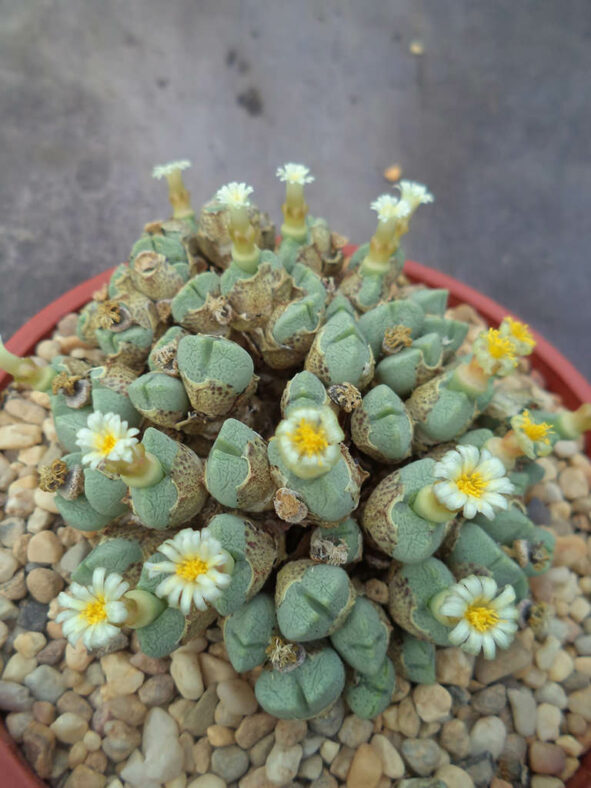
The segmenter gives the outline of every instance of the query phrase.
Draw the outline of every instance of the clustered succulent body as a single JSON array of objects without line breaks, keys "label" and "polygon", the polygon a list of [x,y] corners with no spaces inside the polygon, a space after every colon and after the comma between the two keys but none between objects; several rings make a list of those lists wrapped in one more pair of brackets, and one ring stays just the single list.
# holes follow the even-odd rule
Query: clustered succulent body
[{"label": "clustered succulent body", "polygon": [[[256,695],[262,707],[278,717],[309,718],[325,713],[342,694],[355,714],[371,719],[390,703],[397,673],[420,683],[434,682],[435,647],[456,645],[489,658],[510,643],[518,626],[517,603],[527,607],[528,577],[550,567],[553,535],[526,517],[522,493],[541,476],[534,459],[549,452],[554,441],[589,429],[589,407],[550,414],[516,408],[504,418],[489,408],[498,378],[510,374],[535,345],[527,326],[512,319],[481,333],[468,352],[458,356],[469,326],[446,316],[447,292],[409,285],[401,275],[403,259],[400,241],[416,208],[433,199],[422,185],[401,181],[399,198],[385,194],[373,203],[379,222],[373,238],[346,260],[343,239],[307,213],[303,186],[314,179],[303,165],[286,164],[277,171],[286,188],[280,244],[268,216],[249,203],[250,187],[236,182],[221,188],[196,219],[180,174],[188,162],[175,162],[154,172],[168,179],[174,214],[170,220],[148,224],[126,263],[115,270],[106,289],[85,307],[79,318],[79,336],[105,353],[105,365],[93,368],[81,360],[59,356],[47,369],[0,349],[0,362],[20,381],[50,392],[56,431],[67,454],[42,471],[43,488],[52,491],[65,523],[88,532],[96,546],[75,572],[69,592],[60,594],[64,635],[91,648],[106,644],[122,626],[134,628],[144,653],[162,657],[222,617],[227,655],[237,671],[256,671]],[[390,598],[382,605],[362,593],[372,577],[387,581]]]}]

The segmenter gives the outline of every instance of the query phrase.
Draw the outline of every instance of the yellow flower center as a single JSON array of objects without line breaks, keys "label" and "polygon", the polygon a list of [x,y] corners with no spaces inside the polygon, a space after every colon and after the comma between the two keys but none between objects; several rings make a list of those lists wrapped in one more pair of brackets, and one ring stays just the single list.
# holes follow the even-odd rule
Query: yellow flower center
[{"label": "yellow flower center", "polygon": [[88,603],[85,608],[81,611],[81,615],[88,625],[95,625],[107,620],[106,604],[104,596],[101,594],[96,597],[93,601]]},{"label": "yellow flower center", "polygon": [[523,412],[520,428],[531,441],[541,441],[545,443],[549,443],[548,433],[551,431],[551,425],[545,422],[537,423],[533,422],[530,417],[529,413],[527,410]]},{"label": "yellow flower center", "polygon": [[474,603],[468,606],[464,614],[464,617],[471,627],[481,633],[486,632],[496,626],[500,620],[497,612],[493,608],[484,606],[481,604]]},{"label": "yellow flower center", "polygon": [[328,439],[324,428],[321,423],[314,423],[305,419],[301,419],[297,427],[290,433],[290,437],[294,445],[300,456],[306,456],[310,457],[319,455],[327,449],[329,445]]},{"label": "yellow flower center", "polygon": [[104,456],[107,456],[112,450],[115,446],[117,442],[117,438],[111,433],[103,433],[97,436],[96,443],[96,447],[98,452]]},{"label": "yellow flower center", "polygon": [[176,575],[187,581],[194,582],[197,578],[199,576],[207,573],[209,568],[207,562],[206,562],[199,558],[186,558],[178,563],[176,569]]},{"label": "yellow flower center", "polygon": [[505,319],[514,338],[533,347],[535,345],[535,341],[527,324],[514,320],[509,317],[505,318]]},{"label": "yellow flower center", "polygon": [[499,331],[491,328],[487,333],[488,351],[491,356],[496,359],[500,359],[505,357],[514,358],[515,354],[515,348],[510,338],[501,336]]},{"label": "yellow flower center", "polygon": [[462,474],[455,482],[459,490],[466,495],[477,498],[482,497],[487,487],[487,482],[478,471],[473,471],[475,472]]}]

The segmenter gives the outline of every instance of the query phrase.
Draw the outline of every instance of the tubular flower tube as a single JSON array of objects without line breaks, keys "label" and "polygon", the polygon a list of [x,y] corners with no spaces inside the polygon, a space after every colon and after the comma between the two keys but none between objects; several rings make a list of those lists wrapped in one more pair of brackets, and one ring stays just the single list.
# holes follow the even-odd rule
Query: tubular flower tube
[{"label": "tubular flower tube", "polygon": [[361,264],[360,273],[365,274],[385,274],[389,268],[389,260],[398,247],[400,236],[408,218],[411,214],[411,207],[406,201],[397,199],[393,194],[382,194],[369,206],[378,213],[378,224],[375,232],[370,241],[370,247],[367,255]]},{"label": "tubular flower tube", "polygon": [[34,390],[45,391],[50,390],[52,381],[55,375],[55,370],[50,366],[44,367],[38,366],[31,358],[22,358],[8,351],[4,345],[0,336],[0,368],[12,376],[17,383],[22,383],[31,386]]},{"label": "tubular flower tube", "polygon": [[475,656],[482,650],[486,659],[494,659],[497,647],[508,648],[518,627],[517,620],[519,613],[514,603],[516,596],[514,589],[507,584],[495,599],[498,589],[495,581],[490,577],[471,575],[437,595],[431,603],[431,608],[435,616],[453,628],[449,635],[450,643]]},{"label": "tubular flower tube", "polygon": [[216,194],[216,200],[229,210],[229,232],[232,239],[232,259],[238,266],[248,273],[255,273],[260,257],[260,252],[255,242],[255,231],[249,221],[248,208],[250,204],[249,197],[254,189],[243,182],[230,182],[219,189]]},{"label": "tubular flower tube", "polygon": [[64,610],[57,615],[56,621],[62,624],[63,632],[71,644],[75,645],[81,639],[88,649],[104,647],[118,634],[120,628],[128,619],[128,610],[123,597],[129,587],[118,573],[110,573],[107,577],[105,567],[99,567],[94,570],[91,585],[87,587],[74,582],[70,585],[69,593],[61,592],[58,596],[58,602]]},{"label": "tubular flower tube", "polygon": [[345,436],[331,407],[322,407],[304,407],[295,409],[278,425],[275,435],[282,458],[288,468],[297,476],[304,479],[311,479],[327,473],[336,463],[341,456],[340,445]]},{"label": "tubular flower tube", "polygon": [[156,596],[166,599],[170,606],[179,608],[184,615],[189,615],[192,603],[200,610],[207,610],[207,605],[220,597],[223,591],[230,584],[234,563],[230,555],[210,533],[207,527],[198,532],[188,528],[182,530],[172,538],[165,541],[157,550],[170,560],[157,562],[148,562],[144,565],[152,575],[160,573],[167,574],[155,590]]},{"label": "tubular flower tube", "polygon": [[309,210],[304,198],[304,185],[312,182],[316,179],[310,173],[309,168],[301,164],[287,163],[281,167],[277,167],[276,174],[279,180],[286,183],[286,199],[282,207],[284,222],[282,226],[282,235],[290,237],[297,241],[305,241],[307,233],[306,217]]},{"label": "tubular flower tube", "polygon": [[506,509],[508,504],[505,496],[513,494],[514,489],[513,485],[506,475],[506,469],[502,462],[485,449],[480,451],[473,445],[459,445],[456,449],[448,451],[434,467],[434,476],[443,481],[436,481],[433,486],[434,495],[441,504],[452,512],[462,510],[464,518],[471,519],[479,512],[489,519],[494,519],[494,509]]},{"label": "tubular flower tube", "polygon": [[157,179],[166,178],[169,186],[169,198],[170,202],[173,207],[173,218],[180,219],[194,216],[194,212],[190,202],[190,195],[185,186],[181,175],[182,171],[190,167],[192,163],[188,160],[178,160],[162,165],[158,165],[153,168],[152,177]]}]

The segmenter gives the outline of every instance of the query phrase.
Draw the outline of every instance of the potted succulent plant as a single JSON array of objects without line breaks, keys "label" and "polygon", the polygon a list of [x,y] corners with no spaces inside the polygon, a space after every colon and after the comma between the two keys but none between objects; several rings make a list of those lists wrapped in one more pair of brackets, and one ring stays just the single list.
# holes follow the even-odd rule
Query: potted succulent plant
[{"label": "potted succulent plant", "polygon": [[[56,505],[66,524],[90,533],[94,548],[75,570],[70,588],[60,594],[57,620],[73,647],[82,642],[89,651],[109,646],[123,627],[134,630],[142,652],[158,660],[197,636],[221,615],[226,652],[236,672],[254,671],[256,700],[276,718],[309,719],[325,714],[342,698],[359,718],[373,719],[389,705],[397,675],[424,685],[434,681],[436,648],[453,646],[490,659],[511,643],[529,596],[528,578],[550,568],[554,538],[525,517],[519,500],[540,477],[535,459],[548,453],[556,439],[577,437],[589,428],[590,385],[550,345],[487,298],[448,277],[415,263],[405,263],[400,242],[417,207],[433,200],[424,186],[402,181],[399,198],[383,194],[372,206],[379,216],[376,231],[368,243],[352,249],[321,220],[309,217],[303,187],[313,179],[305,166],[288,164],[277,171],[286,188],[280,244],[268,217],[250,204],[251,187],[233,182],[221,188],[196,218],[180,174],[187,162],[175,162],[154,171],[168,180],[173,219],[147,225],[125,264],[88,281],[46,308],[0,350],[0,364],[20,383],[49,393],[56,432],[65,454],[40,470],[42,490],[54,493]],[[511,374],[525,356],[564,400],[565,409],[546,414],[521,408],[476,421],[489,408],[497,381]],[[105,353],[106,363],[98,367],[62,356],[42,368],[26,357],[64,314],[80,310],[78,336]],[[490,325],[466,350],[467,324],[445,316],[448,305],[470,303]],[[358,578],[374,571],[387,579],[390,597],[382,605],[360,592]],[[6,746],[6,770],[15,784],[37,784]]]}]

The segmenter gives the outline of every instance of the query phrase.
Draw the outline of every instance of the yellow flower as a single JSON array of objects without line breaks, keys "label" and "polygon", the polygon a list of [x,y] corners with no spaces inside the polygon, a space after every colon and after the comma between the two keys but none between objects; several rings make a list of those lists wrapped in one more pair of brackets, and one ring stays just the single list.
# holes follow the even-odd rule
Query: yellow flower
[{"label": "yellow flower", "polygon": [[63,633],[73,646],[81,638],[87,649],[104,647],[119,633],[119,627],[124,624],[128,616],[128,610],[122,598],[129,587],[118,573],[110,573],[107,577],[105,568],[99,567],[94,570],[91,586],[86,587],[74,582],[70,585],[69,593],[61,592],[58,596],[58,602],[64,610],[57,615],[56,621],[62,624]]},{"label": "yellow flower", "polygon": [[502,336],[499,330],[491,328],[486,331],[481,332],[474,343],[473,349],[474,355],[479,365],[486,374],[504,376],[513,371],[517,364],[516,349],[512,340],[508,337]]},{"label": "yellow flower", "polygon": [[511,426],[514,432],[516,440],[526,456],[532,459],[542,456],[548,455],[552,449],[552,444],[550,436],[553,434],[552,426],[548,423],[543,421],[537,423],[532,419],[528,410],[524,410],[521,414],[518,414],[511,419]]},{"label": "yellow flower", "polygon": [[325,406],[320,407],[303,407],[292,410],[284,420],[280,422],[275,434],[275,438],[283,460],[288,468],[299,478],[310,479],[326,474],[336,463],[340,457],[340,443],[345,437],[332,408]]},{"label": "yellow flower", "polygon": [[509,338],[513,344],[517,354],[522,355],[528,355],[532,353],[536,343],[534,338],[528,325],[508,316],[503,319],[499,329],[501,336]]},{"label": "yellow flower", "polygon": [[133,447],[139,442],[135,436],[140,432],[137,428],[128,428],[127,422],[122,420],[119,415],[112,413],[103,414],[98,411],[89,415],[87,422],[88,427],[78,430],[76,443],[83,452],[82,462],[96,469],[104,460],[131,462],[133,458]]},{"label": "yellow flower", "polygon": [[234,563],[232,557],[210,533],[207,527],[198,532],[187,527],[159,546],[158,551],[170,560],[157,562],[146,562],[145,567],[151,575],[162,573],[166,575],[156,588],[155,595],[161,598],[166,598],[170,606],[179,608],[184,615],[189,615],[192,601],[199,610],[207,610],[207,605],[221,596],[223,590],[230,584]]},{"label": "yellow flower", "polygon": [[451,511],[457,511],[461,509],[465,518],[470,519],[481,513],[490,520],[494,518],[494,509],[507,509],[506,496],[514,491],[513,485],[506,476],[506,470],[501,460],[493,456],[484,448],[481,452],[473,445],[458,445],[456,449],[448,451],[434,467],[434,476],[438,479],[433,486],[433,492],[440,503]]},{"label": "yellow flower", "polygon": [[496,647],[507,648],[513,639],[517,626],[518,611],[513,603],[516,597],[514,589],[507,585],[496,598],[497,584],[491,577],[469,575],[443,593],[443,600],[438,606],[437,614],[446,617],[454,627],[448,636],[450,642],[467,652],[476,655],[482,650],[486,659],[494,659]]}]

